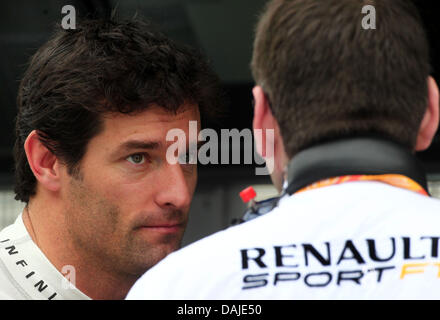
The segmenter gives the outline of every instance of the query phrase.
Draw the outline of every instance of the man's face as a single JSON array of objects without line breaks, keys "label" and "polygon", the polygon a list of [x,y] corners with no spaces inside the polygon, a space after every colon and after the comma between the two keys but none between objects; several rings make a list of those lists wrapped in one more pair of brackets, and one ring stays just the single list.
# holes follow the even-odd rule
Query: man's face
[{"label": "man's face", "polygon": [[167,131],[174,128],[181,128],[186,134],[186,151],[190,143],[197,143],[197,141],[189,141],[189,120],[200,122],[200,116],[197,106],[191,105],[174,115],[159,107],[154,106],[139,114],[133,115],[116,114],[105,116],[103,130],[89,141],[85,154],[80,163],[79,177],[68,176],[67,169],[63,171],[62,196],[66,204],[65,219],[74,248],[106,269],[131,275],[140,275],[171,252],[179,248],[187,222],[190,203],[195,189],[197,177],[196,165],[186,164],[168,164],[166,157],[166,149],[174,141],[166,142]]}]

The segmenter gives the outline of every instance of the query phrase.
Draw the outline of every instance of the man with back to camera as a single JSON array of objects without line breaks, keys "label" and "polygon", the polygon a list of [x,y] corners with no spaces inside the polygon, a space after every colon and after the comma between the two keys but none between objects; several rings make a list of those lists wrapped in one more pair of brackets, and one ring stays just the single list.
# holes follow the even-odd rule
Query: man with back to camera
[{"label": "man with back to camera", "polygon": [[19,88],[15,147],[16,173],[15,198],[27,204],[15,223],[0,231],[0,299],[122,299],[139,276],[165,256],[179,247],[187,221],[189,207],[197,181],[197,166],[190,164],[170,164],[166,158],[168,129],[179,128],[188,134],[189,121],[203,121],[214,115],[219,106],[217,80],[202,57],[193,50],[174,43],[141,21],[109,21],[85,20],[77,25],[77,29],[68,31],[60,29],[33,56]]},{"label": "man with back to camera", "polygon": [[[262,157],[274,157],[275,169],[271,178],[280,190],[284,184],[283,192],[275,209],[260,217],[210,236],[171,254],[140,278],[128,294],[127,299],[348,299],[440,298],[438,272],[440,209],[440,201],[428,196],[425,175],[412,153],[428,148],[438,127],[439,115],[439,95],[436,83],[430,75],[428,45],[421,21],[414,6],[407,1],[316,0],[272,0],[267,6],[257,26],[251,65],[256,84],[253,90],[255,104],[253,129],[274,129],[274,154],[267,154],[262,141],[256,141]],[[362,29],[362,7],[367,4],[374,5],[376,13],[376,29]]]}]

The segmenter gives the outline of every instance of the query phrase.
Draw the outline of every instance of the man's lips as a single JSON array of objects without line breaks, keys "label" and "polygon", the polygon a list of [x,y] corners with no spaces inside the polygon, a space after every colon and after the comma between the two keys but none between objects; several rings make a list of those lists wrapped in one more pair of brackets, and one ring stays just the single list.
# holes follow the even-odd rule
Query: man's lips
[{"label": "man's lips", "polygon": [[181,223],[175,223],[169,224],[171,223],[165,223],[167,224],[162,224],[144,225],[140,227],[140,228],[144,230],[147,230],[155,232],[168,233],[174,233],[179,232],[183,229],[183,224]]}]

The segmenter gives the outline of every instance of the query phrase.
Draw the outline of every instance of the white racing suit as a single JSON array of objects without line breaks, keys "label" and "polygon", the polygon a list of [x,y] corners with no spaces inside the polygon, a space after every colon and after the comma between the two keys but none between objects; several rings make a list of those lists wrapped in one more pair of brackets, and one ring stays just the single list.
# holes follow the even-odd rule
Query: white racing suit
[{"label": "white racing suit", "polygon": [[[32,240],[24,225],[22,218],[22,214],[20,214],[15,223],[7,227],[0,232],[0,299],[33,299],[38,300],[91,299],[81,292],[75,287],[56,269]],[[70,266],[66,266],[65,270],[67,276],[74,276],[75,269]]]},{"label": "white racing suit", "polygon": [[265,215],[210,236],[171,254],[140,278],[128,294],[128,299],[440,299],[440,267],[439,250],[440,228],[440,200],[424,196],[408,190],[373,181],[369,182],[352,182],[321,188],[283,197],[277,208]]}]

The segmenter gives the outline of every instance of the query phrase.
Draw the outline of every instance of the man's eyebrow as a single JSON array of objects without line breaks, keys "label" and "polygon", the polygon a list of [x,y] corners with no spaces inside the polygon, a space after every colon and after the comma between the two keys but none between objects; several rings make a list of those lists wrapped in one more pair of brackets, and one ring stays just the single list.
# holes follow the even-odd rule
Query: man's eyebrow
[{"label": "man's eyebrow", "polygon": [[160,142],[153,141],[133,140],[129,140],[118,146],[118,147],[114,154],[118,154],[122,152],[125,152],[136,149],[142,149],[155,150],[160,148],[161,144]]},{"label": "man's eyebrow", "polygon": [[[124,152],[128,152],[131,150],[147,149],[148,150],[156,150],[160,148],[162,144],[161,143],[161,142],[152,141],[134,140],[129,140],[119,145],[115,152],[112,154],[117,155]],[[204,143],[205,145],[206,141],[198,141],[197,144],[197,151]]]}]

